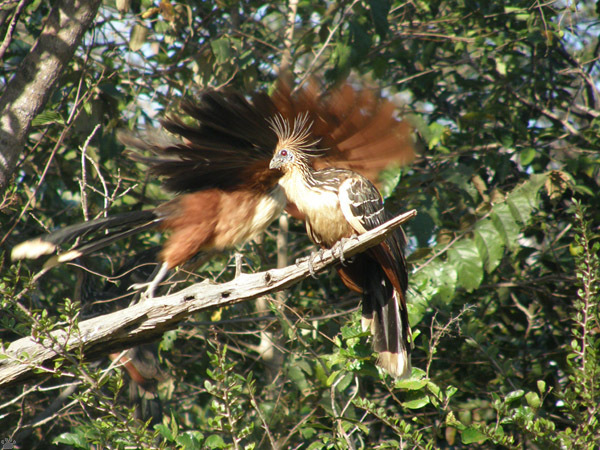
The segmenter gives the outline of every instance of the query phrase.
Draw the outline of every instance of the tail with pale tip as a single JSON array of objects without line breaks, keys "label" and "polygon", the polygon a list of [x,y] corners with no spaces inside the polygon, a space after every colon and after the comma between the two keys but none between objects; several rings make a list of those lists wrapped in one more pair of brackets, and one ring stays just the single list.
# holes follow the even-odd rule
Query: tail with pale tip
[{"label": "tail with pale tip", "polygon": [[69,261],[94,252],[116,241],[153,227],[161,220],[152,209],[143,211],[134,211],[101,218],[69,226],[36,238],[22,242],[12,249],[11,256],[12,260],[34,259],[57,252],[62,244],[73,242],[78,238],[101,232],[103,233],[85,241],[65,252],[54,256],[46,262],[45,267],[51,267],[57,264]]},{"label": "tail with pale tip", "polygon": [[411,362],[410,357],[412,342],[412,337],[405,304],[402,300],[403,293],[395,289],[384,274],[382,269],[376,263],[366,267],[368,272],[365,277],[366,287],[363,293],[362,316],[362,324],[363,330],[371,330],[374,350],[379,353],[377,364],[389,373],[393,378],[405,378],[411,375]]}]

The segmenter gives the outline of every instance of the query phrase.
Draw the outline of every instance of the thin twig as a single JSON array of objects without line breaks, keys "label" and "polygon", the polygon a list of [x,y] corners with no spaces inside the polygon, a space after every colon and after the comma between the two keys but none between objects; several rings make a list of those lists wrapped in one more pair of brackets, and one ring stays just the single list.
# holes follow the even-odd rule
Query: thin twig
[{"label": "thin twig", "polygon": [[4,55],[10,44],[12,40],[13,33],[20,15],[24,8],[28,0],[21,0],[17,6],[10,24],[7,30],[2,44],[0,47],[0,61],[4,59]]},{"label": "thin twig", "polygon": [[293,91],[299,90],[308,79],[312,73],[314,67],[320,58],[325,49],[328,47],[330,42],[340,26],[341,26],[345,19],[356,3],[358,3],[358,0],[354,0],[351,5],[348,6],[342,15],[338,23],[331,29],[327,38],[309,65],[303,77]]}]

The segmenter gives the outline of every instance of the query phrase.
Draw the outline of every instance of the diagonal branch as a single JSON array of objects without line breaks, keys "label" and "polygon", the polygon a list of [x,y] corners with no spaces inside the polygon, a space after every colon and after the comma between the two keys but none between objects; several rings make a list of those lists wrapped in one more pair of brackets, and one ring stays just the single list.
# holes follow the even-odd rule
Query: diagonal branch
[{"label": "diagonal branch", "polygon": [[[54,331],[45,339],[36,339],[31,336],[14,341],[5,349],[0,352],[0,388],[10,385],[31,377],[36,373],[54,372],[54,360],[65,353],[75,350],[82,353],[86,359],[102,356],[143,342],[147,342],[157,338],[194,313],[205,309],[235,304],[290,287],[310,275],[309,261],[305,261],[288,267],[251,274],[243,274],[228,283],[214,284],[209,280],[193,285],[174,294],[142,302],[122,310],[80,322],[77,329],[63,329]],[[378,244],[403,223],[417,215],[416,210],[411,210],[354,239],[347,241],[344,246],[343,257],[348,258]],[[340,256],[337,251],[327,250],[312,262],[313,269],[318,272],[339,262]]]}]

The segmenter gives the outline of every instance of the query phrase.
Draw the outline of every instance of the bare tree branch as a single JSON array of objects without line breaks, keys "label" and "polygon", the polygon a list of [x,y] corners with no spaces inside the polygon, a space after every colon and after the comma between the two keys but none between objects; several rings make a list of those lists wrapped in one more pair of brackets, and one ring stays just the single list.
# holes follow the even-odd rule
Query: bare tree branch
[{"label": "bare tree branch", "polygon": [[[193,285],[174,294],[145,301],[119,311],[80,322],[79,326],[54,331],[44,338],[26,337],[13,342],[0,353],[0,388],[30,377],[37,373],[54,372],[52,360],[75,349],[89,359],[108,354],[117,350],[155,339],[194,313],[210,308],[235,304],[287,288],[310,275],[309,260],[288,267],[251,274],[243,274],[228,283],[214,284],[209,280]],[[411,210],[354,239],[350,240],[344,245],[343,256],[348,258],[381,242],[396,228],[416,215],[416,210]],[[339,261],[339,250],[335,249],[323,251],[322,257],[316,257],[312,264],[315,271],[323,270]]]},{"label": "bare tree branch", "polygon": [[34,118],[44,107],[63,69],[71,59],[84,34],[90,26],[102,0],[59,0],[55,4],[38,39],[7,86],[0,99],[0,193],[8,185]]}]

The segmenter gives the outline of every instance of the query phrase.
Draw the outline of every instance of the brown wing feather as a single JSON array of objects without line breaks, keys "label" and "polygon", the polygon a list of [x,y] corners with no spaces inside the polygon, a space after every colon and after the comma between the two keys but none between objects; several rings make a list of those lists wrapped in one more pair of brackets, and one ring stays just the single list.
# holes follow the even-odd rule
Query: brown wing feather
[{"label": "brown wing feather", "polygon": [[351,169],[376,182],[380,172],[391,164],[400,166],[409,163],[415,156],[411,126],[406,122],[395,118],[396,106],[388,100],[377,97],[371,90],[365,89],[357,90],[347,82],[323,95],[317,81],[313,79],[304,88],[293,94],[289,85],[281,79],[272,97],[273,102],[280,113],[289,120],[304,112],[309,112],[309,120],[313,122],[312,131],[314,137],[321,139],[320,147],[327,149],[322,158],[315,159],[313,167],[317,170],[330,167]]},{"label": "brown wing feather", "polygon": [[[269,169],[268,165],[277,143],[277,137],[267,120],[278,113],[291,120],[300,114],[308,111],[314,137],[319,138],[327,148],[326,157],[316,161],[316,166],[330,166],[347,167],[364,174],[374,180],[379,172],[391,162],[398,164],[405,162],[414,155],[410,141],[410,127],[394,118],[394,107],[390,102],[377,98],[368,90],[356,90],[347,83],[323,96],[318,83],[313,80],[294,94],[289,85],[281,80],[272,95],[257,94],[250,100],[237,93],[207,91],[198,104],[183,102],[182,107],[187,119],[172,116],[162,121],[162,126],[174,136],[167,136],[152,131],[136,136],[124,134],[119,137],[127,145],[152,151],[157,156],[149,157],[133,154],[133,158],[148,164],[151,172],[163,177],[165,188],[184,194],[158,209],[164,219],[161,228],[174,231],[163,248],[162,259],[171,267],[178,265],[205,248],[232,246],[248,237],[242,230],[251,228],[255,206],[274,189],[281,174]],[[373,256],[379,261],[390,280],[399,279],[394,273],[393,256],[377,249]],[[230,220],[233,232],[227,231],[226,220]]]},{"label": "brown wing feather", "polygon": [[192,121],[189,123],[176,116],[172,116],[162,121],[163,127],[178,138],[168,140],[155,138],[156,131],[147,139],[143,136],[133,136],[123,133],[119,137],[124,144],[143,150],[150,150],[158,157],[144,157],[134,153],[131,157],[148,165],[152,173],[164,177],[164,186],[169,190],[177,192],[190,192],[214,188],[229,190],[235,190],[251,182],[256,185],[258,179],[265,183],[262,190],[267,191],[273,187],[277,178],[268,168],[268,163],[277,142],[277,137],[270,127],[267,119],[277,112],[274,105],[266,95],[257,95],[254,102],[250,102],[244,97],[235,93],[209,91],[204,94],[198,104],[187,102],[182,103],[183,110]]},{"label": "brown wing feather", "polygon": [[308,112],[314,139],[320,139],[320,147],[326,149],[323,156],[314,160],[315,169],[327,167],[347,168],[359,172],[375,183],[380,172],[390,164],[403,165],[414,157],[410,126],[394,117],[395,106],[387,100],[378,98],[368,89],[357,90],[347,83],[324,94],[314,79],[296,93],[281,78],[271,96],[257,94],[250,100],[237,93],[210,91],[203,94],[199,103],[183,102],[182,108],[191,121],[172,116],[162,121],[163,127],[177,137],[165,137],[152,130],[137,136],[125,133],[118,137],[128,146],[151,151],[158,157],[146,157],[133,153],[131,157],[148,165],[152,173],[164,177],[164,185],[169,190],[177,192],[189,192],[213,188],[233,190],[251,183],[256,188],[265,190],[273,187],[278,177],[277,172],[269,171],[268,164],[277,143],[277,138],[267,119],[279,114],[291,121],[300,114]]},{"label": "brown wing feather", "polygon": [[[276,201],[264,202],[265,197],[249,190],[239,190],[234,192],[212,189],[182,195],[170,202],[162,205],[157,209],[164,218],[159,228],[172,232],[163,247],[160,258],[171,268],[176,267],[191,258],[200,251],[212,249],[222,250],[247,241],[267,226],[282,211],[283,201],[279,206]],[[258,221],[256,216],[263,217],[263,222]]]}]

